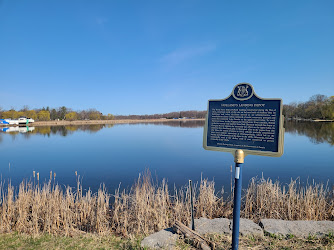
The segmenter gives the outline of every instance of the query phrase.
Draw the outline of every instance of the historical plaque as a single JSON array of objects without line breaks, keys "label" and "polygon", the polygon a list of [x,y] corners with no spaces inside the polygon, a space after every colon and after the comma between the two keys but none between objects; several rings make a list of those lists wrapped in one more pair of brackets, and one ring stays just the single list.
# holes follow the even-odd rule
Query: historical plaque
[{"label": "historical plaque", "polygon": [[282,99],[266,99],[258,97],[255,93],[251,84],[247,83],[240,83],[235,86],[231,94],[228,98],[220,100],[209,100],[204,133],[203,145],[205,149],[219,151],[234,153],[238,149],[243,150],[246,156],[250,154],[254,155],[273,156],[278,157],[283,154],[283,148],[284,134],[282,110]]}]

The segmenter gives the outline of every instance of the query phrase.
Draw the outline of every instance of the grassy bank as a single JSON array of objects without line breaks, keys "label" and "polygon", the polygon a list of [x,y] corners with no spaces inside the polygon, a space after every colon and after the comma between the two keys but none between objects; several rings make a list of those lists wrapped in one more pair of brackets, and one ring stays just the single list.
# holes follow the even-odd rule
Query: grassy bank
[{"label": "grassy bank", "polygon": [[92,234],[87,234],[80,236],[69,237],[63,236],[57,236],[46,234],[35,236],[24,234],[10,233],[12,234],[0,234],[0,249],[62,249],[60,250],[67,249],[140,249],[140,244],[141,238],[123,239],[122,238],[110,235],[108,236],[99,236]]},{"label": "grassy bank", "polygon": [[[316,249],[333,249],[334,245],[334,239],[333,235],[327,235],[321,238],[315,238],[311,236],[307,238],[297,238],[292,235],[285,237],[268,236],[262,237],[240,237],[239,244],[239,249],[279,249],[283,250],[292,249],[309,249],[307,250]],[[206,235],[206,238],[216,243],[217,249],[231,249],[232,236],[212,234],[210,235]],[[186,244],[180,243],[181,246]]]},{"label": "grassy bank", "polygon": [[[144,249],[140,247],[141,237],[130,238],[126,239],[114,236],[100,236],[93,234],[87,234],[80,236],[69,237],[63,236],[57,236],[45,234],[37,236],[33,236],[24,234],[10,233],[12,234],[0,234],[0,249]],[[309,237],[305,239],[297,238],[290,234],[287,238],[270,236],[261,237],[245,237],[241,236],[239,243],[240,249],[333,249],[334,245],[334,238],[332,234],[321,238],[317,238]],[[231,236],[210,234],[212,235],[206,235],[205,237],[216,243],[216,249],[230,249],[232,240]],[[195,249],[192,245],[185,243],[181,238],[177,243],[175,249]]]},{"label": "grassy bank", "polygon": [[[129,191],[123,190],[117,190],[111,195],[102,185],[96,194],[89,190],[84,192],[80,183],[80,177],[77,176],[77,188],[68,187],[63,189],[56,182],[55,175],[50,174],[50,181],[39,185],[38,175],[31,182],[24,182],[16,189],[10,185],[0,185],[0,233],[8,233],[17,232],[32,235],[42,235],[46,233],[54,235],[75,236],[85,233],[92,233],[102,236],[111,234],[126,237],[151,233],[171,226],[175,220],[179,220],[186,224],[190,222],[190,196],[188,188],[175,189],[171,192],[166,181],[155,184],[148,171],[144,175],[140,175],[137,181]],[[296,181],[292,181],[287,186],[270,180],[259,180],[253,179],[243,194],[241,216],[257,221],[261,218],[270,218],[290,220],[334,220],[334,201],[333,190],[326,188],[321,184],[313,184],[303,187]],[[226,199],[221,195],[224,191],[216,191],[214,182],[203,179],[195,187],[195,217],[205,217],[209,218],[222,217],[232,218],[233,196]]]}]

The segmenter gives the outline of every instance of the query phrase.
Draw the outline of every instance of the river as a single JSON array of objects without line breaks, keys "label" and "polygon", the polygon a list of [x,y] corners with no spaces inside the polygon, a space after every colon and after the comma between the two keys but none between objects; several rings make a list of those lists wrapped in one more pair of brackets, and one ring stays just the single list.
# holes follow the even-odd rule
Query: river
[{"label": "river", "polygon": [[[202,146],[204,121],[174,121],[166,123],[150,123],[106,125],[37,127],[24,128],[20,131],[6,132],[0,132],[0,172],[3,185],[9,182],[16,186],[23,180],[32,180],[33,172],[39,173],[41,182],[49,179],[50,171],[56,174],[56,182],[65,186],[75,186],[76,177],[75,172],[79,175],[85,189],[89,187],[95,192],[102,182],[112,194],[117,187],[129,188],[144,170],[149,168],[155,180],[167,179],[170,187],[187,185],[189,178],[196,182],[203,178],[215,181],[217,191],[223,186],[228,193],[231,185],[231,168],[234,164],[232,154],[227,153],[204,150]],[[243,187],[247,186],[252,177],[269,178],[285,183],[298,178],[303,185],[314,182],[321,182],[330,186],[334,184],[334,123],[321,122],[285,122],[285,131],[284,153],[282,157],[246,156],[243,168]]]}]

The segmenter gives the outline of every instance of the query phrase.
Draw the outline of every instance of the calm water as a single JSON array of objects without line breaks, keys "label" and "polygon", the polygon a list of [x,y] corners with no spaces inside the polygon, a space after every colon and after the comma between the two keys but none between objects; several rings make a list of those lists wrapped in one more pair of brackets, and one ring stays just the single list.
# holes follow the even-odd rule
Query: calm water
[{"label": "calm water", "polygon": [[[187,184],[189,179],[197,182],[202,177],[215,180],[217,190],[224,184],[225,190],[229,190],[231,177],[230,166],[234,165],[232,154],[212,151],[207,151],[202,148],[203,122],[188,122],[176,121],[171,123],[155,124],[95,125],[91,126],[41,127],[30,128],[31,132],[24,129],[20,132],[0,132],[0,173],[6,182],[10,179],[15,186],[24,179],[32,179],[32,171],[40,172],[41,181],[49,178],[50,171],[56,172],[56,181],[61,184],[75,186],[75,170],[83,179],[84,188],[91,187],[95,192],[101,183],[105,183],[111,193],[121,182],[121,187],[126,188],[132,185],[138,174],[149,168],[153,175],[159,179],[166,178],[170,185],[174,184],[179,187]],[[254,156],[246,156],[243,172],[243,185],[246,186],[251,178],[256,176],[277,179],[284,183],[299,177],[303,183],[314,181],[334,184],[334,123],[304,123],[287,122],[285,126],[284,156],[277,158]]]}]

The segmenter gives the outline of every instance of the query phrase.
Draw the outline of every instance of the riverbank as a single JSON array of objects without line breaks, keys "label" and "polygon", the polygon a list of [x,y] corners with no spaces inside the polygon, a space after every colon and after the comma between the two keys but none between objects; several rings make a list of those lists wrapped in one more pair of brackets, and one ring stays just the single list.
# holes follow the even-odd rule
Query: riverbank
[{"label": "riverbank", "polygon": [[68,249],[136,249],[144,249],[140,247],[140,237],[135,237],[131,239],[125,239],[114,235],[100,236],[95,234],[87,233],[79,235],[65,236],[56,236],[48,234],[38,235],[30,235],[24,234],[11,233],[7,234],[0,234],[0,249]]},{"label": "riverbank", "polygon": [[[37,121],[33,123],[30,123],[29,126],[60,126],[81,125],[87,125],[106,124],[117,124],[148,123],[165,123],[178,121],[182,122],[191,121],[203,121],[206,119],[135,119],[137,120],[129,119],[126,119],[122,120],[84,120],[68,121],[64,120],[54,121]],[[0,124],[0,126],[10,126],[5,124],[4,124]],[[19,126],[17,125],[9,125],[12,126]]]},{"label": "riverbank", "polygon": [[[169,188],[168,183],[164,180],[160,183],[155,183],[148,172],[141,174],[130,190],[117,190],[113,193],[109,193],[103,185],[95,194],[90,189],[83,191],[80,177],[76,172],[77,187],[62,188],[57,182],[55,173],[51,172],[49,181],[42,184],[39,183],[39,174],[34,172],[33,179],[29,182],[23,181],[18,188],[0,183],[0,233],[9,233],[14,232],[38,235],[46,233],[56,235],[68,236],[79,233],[92,233],[103,235],[111,233],[125,237],[148,234],[170,227],[178,220],[185,224],[190,224],[190,194],[188,186],[178,189]],[[321,184],[312,184],[305,186],[300,186],[296,180],[286,185],[281,184],[277,181],[253,179],[243,193],[241,209],[241,217],[252,220],[257,223],[263,218],[267,218],[287,220],[334,220],[334,201],[333,190],[328,188]],[[216,192],[215,182],[203,179],[194,188],[194,196],[195,218],[232,218],[233,206],[233,196],[224,197],[221,192]]]},{"label": "riverbank", "polygon": [[285,118],[286,120],[291,121],[295,121],[310,122],[334,122],[334,120],[324,119],[313,119],[297,118]]},{"label": "riverbank", "polygon": [[[0,249],[83,249],[145,249],[140,246],[141,237],[134,237],[131,239],[126,239],[112,235],[102,236],[98,236],[94,234],[87,233],[83,235],[79,235],[70,237],[62,236],[60,237],[47,234],[43,235],[35,236],[23,234],[12,233],[8,234],[0,234]],[[277,237],[273,236],[257,237],[250,237],[240,236],[239,241],[239,245],[240,249],[323,249],[333,249],[333,245],[334,239],[333,235],[329,235],[319,238],[307,237],[309,238],[299,238],[291,236],[287,237]],[[222,235],[215,234],[206,236],[206,238],[216,243],[217,249],[230,249],[232,240],[231,235]],[[180,239],[172,249],[196,249]]]},{"label": "riverbank", "polygon": [[[204,117],[201,119],[135,119],[113,120],[81,120],[69,121],[63,120],[55,121],[57,120],[49,121],[37,121],[33,123],[29,123],[29,126],[35,126],[33,127],[44,126],[65,126],[76,125],[74,126],[83,125],[87,125],[118,124],[122,124],[145,123],[166,123],[180,121],[178,122],[195,121],[205,121]],[[334,122],[334,120],[326,120],[314,119],[316,120],[308,119],[298,119],[290,118],[286,120],[292,121],[296,121],[317,122]],[[20,126],[18,125],[17,125],[0,124],[0,127],[16,126]]]},{"label": "riverbank", "polygon": [[327,120],[316,119],[312,121],[316,122],[334,122],[334,120],[328,120]]},{"label": "riverbank", "polygon": [[[333,246],[334,238],[334,221],[290,221],[270,219],[263,219],[257,224],[250,220],[241,218],[239,231],[240,241],[240,246],[265,249],[269,246],[284,247],[284,249],[291,247],[301,249],[308,249],[318,243],[318,247],[329,247]],[[207,242],[205,244],[209,245],[213,248],[220,249],[229,249],[231,245],[232,229],[233,225],[232,220],[224,218],[208,219],[206,218],[194,219],[195,228],[195,232],[178,222],[177,225],[171,228],[167,228],[144,238],[141,243],[141,246],[151,249],[173,249],[182,244],[181,240],[184,236],[184,241],[189,243],[194,246],[198,246],[199,236]]]},{"label": "riverbank", "polygon": [[[89,190],[83,190],[80,175],[76,172],[77,186],[64,188],[56,182],[56,174],[51,172],[49,181],[40,184],[39,173],[34,173],[30,181],[23,181],[19,187],[14,187],[9,184],[0,183],[0,249],[16,248],[83,249],[94,249],[98,248],[109,249],[142,249],[141,242],[145,236],[172,226],[178,220],[189,226],[191,216],[190,211],[190,193],[187,185],[179,189],[171,189],[165,180],[159,183],[154,182],[149,172],[141,174],[130,190],[117,190],[113,193],[109,193],[102,184],[97,194]],[[312,183],[306,186],[300,186],[297,181],[292,181],[288,184],[282,184],[266,179],[253,179],[244,191],[242,196],[241,217],[249,219],[259,225],[264,217],[288,221],[305,220],[321,221],[325,220],[334,221],[334,201],[333,190],[328,188],[321,184]],[[214,181],[203,179],[194,186],[194,196],[195,218],[205,217],[210,219],[219,218],[228,221],[232,218],[233,204],[233,196],[223,197],[224,189],[217,193]],[[306,249],[316,246],[324,249],[333,247],[333,234],[329,233],[320,237],[299,238],[296,234],[283,237],[272,234],[261,236],[240,236],[240,246],[245,247],[265,249],[270,246],[293,248],[297,246]],[[223,249],[228,248],[231,244],[231,235],[218,234],[220,235],[204,235]],[[180,238],[176,242],[175,249],[194,249]]]}]

